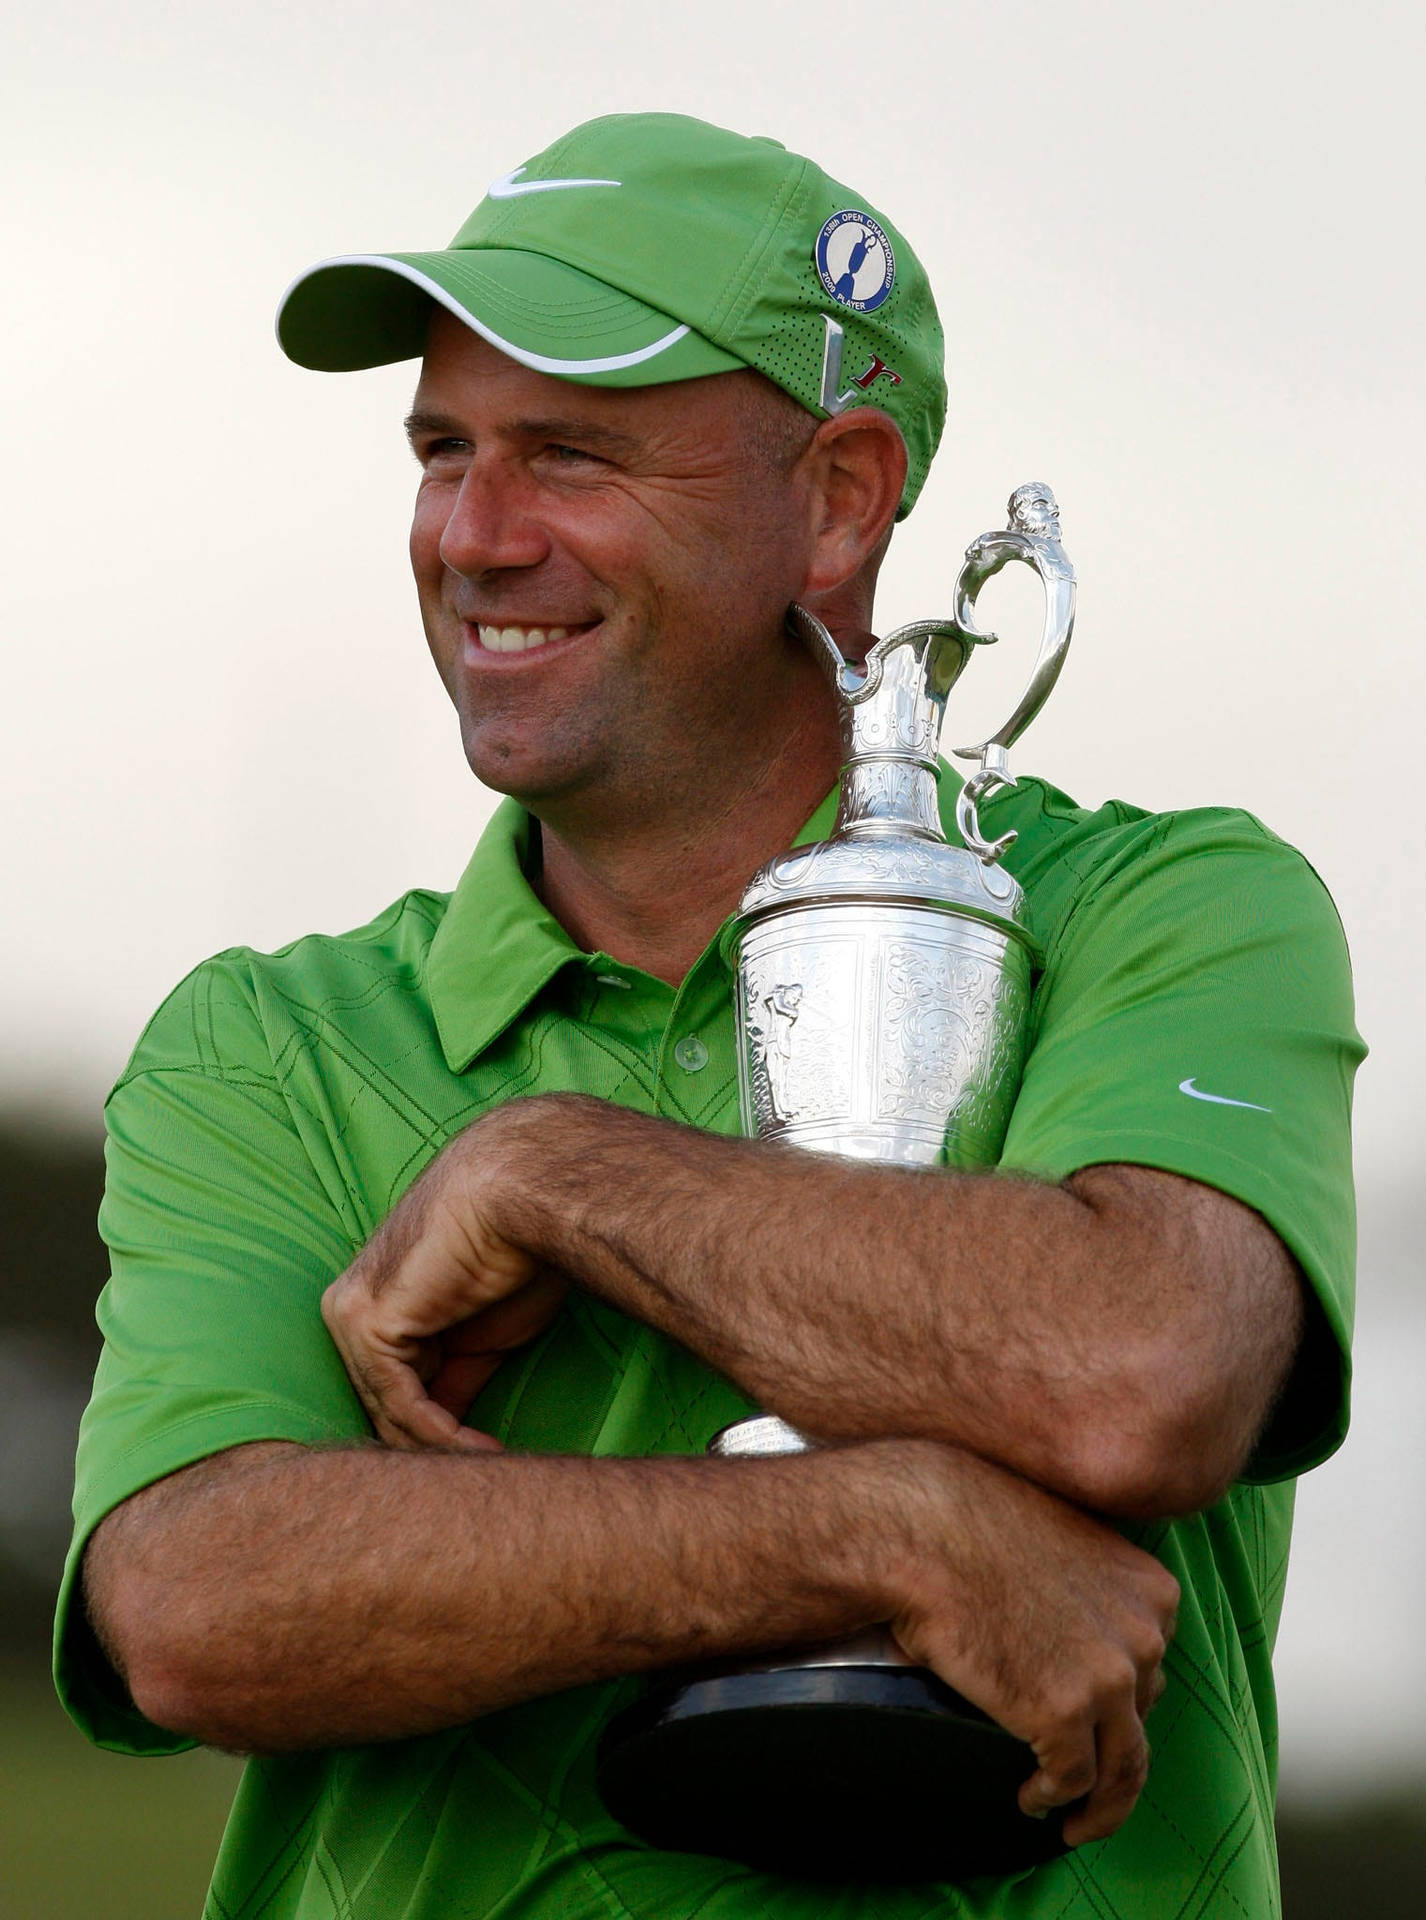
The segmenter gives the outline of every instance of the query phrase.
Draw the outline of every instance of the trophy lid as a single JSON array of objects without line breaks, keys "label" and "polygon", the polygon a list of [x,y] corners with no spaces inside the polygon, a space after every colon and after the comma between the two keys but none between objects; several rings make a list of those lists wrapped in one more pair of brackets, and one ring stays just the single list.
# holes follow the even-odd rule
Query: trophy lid
[{"label": "trophy lid", "polygon": [[988,862],[964,848],[912,834],[871,838],[841,835],[787,851],[767,863],[753,877],[740,900],[736,923],[740,929],[772,912],[833,903],[892,904],[931,908],[980,920],[1026,946],[1037,966],[1042,956],[1031,927],[1028,903],[1020,883],[998,862]]}]

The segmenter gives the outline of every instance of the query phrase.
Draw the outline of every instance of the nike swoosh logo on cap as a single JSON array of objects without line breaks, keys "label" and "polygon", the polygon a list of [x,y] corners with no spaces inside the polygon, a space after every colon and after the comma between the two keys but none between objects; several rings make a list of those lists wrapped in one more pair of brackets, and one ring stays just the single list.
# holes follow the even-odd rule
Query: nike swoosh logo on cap
[{"label": "nike swoosh logo on cap", "polygon": [[556,178],[527,181],[519,180],[526,168],[521,166],[495,180],[488,189],[488,197],[498,199],[510,198],[533,193],[584,187],[620,187],[623,183],[617,180],[596,178]]},{"label": "nike swoosh logo on cap", "polygon": [[1191,1076],[1179,1083],[1179,1091],[1198,1100],[1268,1113],[1273,1110],[1257,1104],[1210,1093],[1197,1089],[1193,1083],[1194,1076]]}]

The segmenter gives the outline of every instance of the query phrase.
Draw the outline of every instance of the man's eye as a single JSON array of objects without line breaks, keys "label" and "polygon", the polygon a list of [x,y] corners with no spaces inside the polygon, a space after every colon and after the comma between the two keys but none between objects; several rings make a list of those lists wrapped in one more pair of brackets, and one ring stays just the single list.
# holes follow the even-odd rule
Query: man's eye
[{"label": "man's eye", "polygon": [[599,457],[585,449],[561,443],[549,443],[547,451],[553,460],[560,464],[579,463],[597,463]]},{"label": "man's eye", "polygon": [[448,457],[464,457],[469,451],[469,442],[455,436],[444,436],[437,438],[413,443],[413,451],[419,464],[424,467]]}]

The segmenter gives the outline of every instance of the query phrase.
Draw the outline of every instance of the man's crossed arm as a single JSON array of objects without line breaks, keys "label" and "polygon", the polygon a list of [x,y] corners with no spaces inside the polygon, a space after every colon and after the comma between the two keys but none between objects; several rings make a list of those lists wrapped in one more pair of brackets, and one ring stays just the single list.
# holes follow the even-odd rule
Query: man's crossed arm
[{"label": "man's crossed arm", "polygon": [[501,1106],[451,1144],[328,1293],[323,1314],[381,1437],[394,1445],[463,1443],[459,1419],[507,1347],[526,1338],[555,1312],[564,1276],[699,1353],[767,1409],[822,1440],[915,1435],[967,1448],[1097,1512],[1139,1519],[1198,1510],[1219,1496],[1240,1470],[1286,1377],[1302,1331],[1301,1285],[1286,1249],[1257,1214],[1220,1192],[1173,1175],[1131,1166],[1090,1167],[1059,1187],[1030,1179],[880,1167],[712,1135],[579,1096],[546,1096]]},{"label": "man's crossed arm", "polygon": [[176,1474],[126,1501],[96,1531],[85,1565],[94,1626],[140,1710],[158,1724],[237,1751],[287,1751],[420,1735],[562,1688],[703,1658],[826,1641],[888,1619],[904,1648],[1033,1746],[1038,1766],[1019,1796],[1027,1813],[1089,1797],[1065,1827],[1071,1845],[1112,1832],[1130,1812],[1148,1770],[1143,1719],[1162,1687],[1161,1664],[1173,1627],[1178,1585],[1159,1563],[1098,1522],[978,1457],[928,1442],[880,1440],[782,1460],[598,1459],[251,1444]]},{"label": "man's crossed arm", "polygon": [[[500,1107],[447,1147],[326,1297],[325,1317],[386,1447],[322,1452],[286,1445],[244,1447],[172,1476],[126,1502],[96,1532],[85,1565],[94,1625],[141,1708],[160,1724],[241,1749],[309,1747],[416,1734],[559,1688],[711,1655],[815,1641],[887,1618],[906,1649],[1034,1747],[1039,1767],[1020,1795],[1029,1812],[1088,1796],[1066,1827],[1074,1845],[1114,1830],[1131,1810],[1148,1766],[1143,1719],[1157,1695],[1178,1592],[1170,1574],[1080,1507],[1128,1513],[1176,1512],[1211,1500],[1242,1464],[1290,1363],[1303,1313],[1294,1267],[1275,1237],[1248,1208],[1186,1181],[1126,1168],[1093,1169],[1062,1188],[996,1177],[868,1168],[711,1136],[563,1095]],[[503,1455],[457,1420],[504,1353],[546,1325],[570,1279],[689,1344],[771,1409],[836,1445],[787,1461],[545,1459]]]}]

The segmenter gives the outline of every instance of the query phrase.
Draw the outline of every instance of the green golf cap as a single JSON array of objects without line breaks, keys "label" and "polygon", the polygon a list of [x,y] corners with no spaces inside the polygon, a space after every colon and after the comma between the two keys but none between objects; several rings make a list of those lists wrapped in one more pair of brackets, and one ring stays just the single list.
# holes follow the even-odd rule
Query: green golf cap
[{"label": "green golf cap", "polygon": [[420,356],[433,301],[447,308],[502,352],[537,371],[592,385],[643,386],[750,367],[759,370],[819,417],[853,403],[875,405],[896,421],[906,442],[910,466],[900,513],[908,512],[922,486],[944,424],[943,337],[928,279],[903,235],[864,199],[773,139],[748,138],[682,115],[611,115],[585,123],[495,182],[447,249],[345,256],[321,262],[299,278],[284,296],[276,324],[283,351],[302,366],[339,372]]}]

